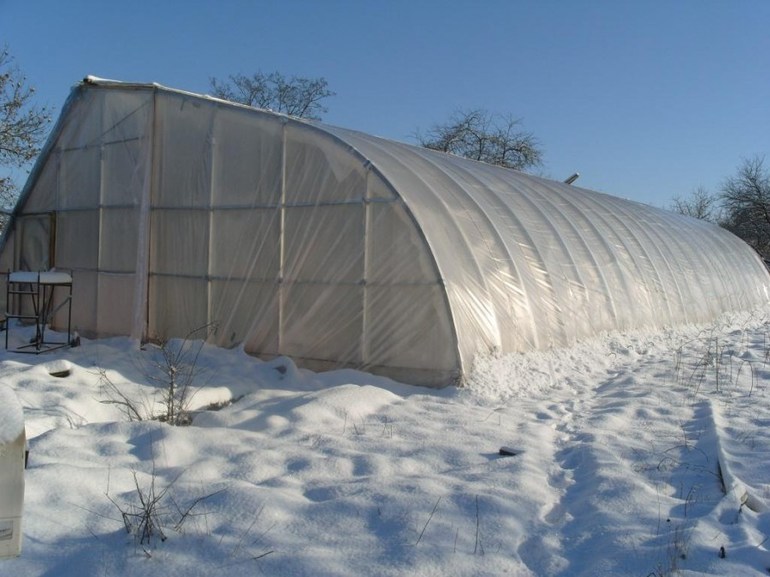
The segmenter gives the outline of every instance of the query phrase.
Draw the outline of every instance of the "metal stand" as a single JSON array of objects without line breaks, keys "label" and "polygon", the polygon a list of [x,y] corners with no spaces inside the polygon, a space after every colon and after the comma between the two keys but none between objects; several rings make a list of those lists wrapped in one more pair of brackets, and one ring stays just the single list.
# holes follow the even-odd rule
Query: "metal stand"
[{"label": "metal stand", "polygon": [[[37,272],[20,271],[9,273],[7,285],[6,337],[5,342],[6,350],[9,345],[9,334],[12,327],[11,320],[32,321],[35,325],[35,336],[29,343],[16,348],[15,352],[36,354],[71,346],[71,320],[72,278],[70,274],[59,272]],[[67,310],[67,338],[66,342],[46,340],[46,326],[57,312],[65,306]],[[66,292],[58,305],[54,306],[57,286],[63,288]]]}]

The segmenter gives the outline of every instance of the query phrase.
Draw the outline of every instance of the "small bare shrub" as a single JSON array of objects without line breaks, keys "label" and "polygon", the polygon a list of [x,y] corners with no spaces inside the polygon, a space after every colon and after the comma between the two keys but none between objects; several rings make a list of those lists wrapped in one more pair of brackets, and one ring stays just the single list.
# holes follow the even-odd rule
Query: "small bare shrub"
[{"label": "small bare shrub", "polygon": [[190,517],[195,515],[194,510],[201,502],[221,492],[219,491],[197,498],[185,506],[180,506],[171,496],[170,491],[183,473],[182,471],[164,487],[159,487],[157,483],[157,475],[153,464],[149,485],[144,486],[139,482],[137,471],[132,472],[135,488],[135,500],[124,504],[118,503],[107,491],[106,495],[109,500],[118,510],[127,533],[133,535],[137,544],[149,555],[146,547],[152,546],[154,542],[159,541],[163,542],[167,539],[166,530],[170,528],[177,532],[181,532],[184,524]]},{"label": "small bare shrub", "polygon": [[126,391],[125,385],[121,385],[112,380],[104,368],[98,369],[99,380],[106,392],[108,398],[102,403],[118,405],[122,408],[128,420],[135,421],[155,419],[174,425],[189,425],[192,419],[189,408],[196,391],[194,384],[199,375],[198,358],[207,338],[215,329],[215,325],[206,325],[188,333],[184,339],[164,340],[156,345],[149,345],[143,349],[150,354],[150,360],[145,363],[142,370],[145,378],[149,383],[157,386],[157,392],[153,399],[142,393],[133,396]]}]

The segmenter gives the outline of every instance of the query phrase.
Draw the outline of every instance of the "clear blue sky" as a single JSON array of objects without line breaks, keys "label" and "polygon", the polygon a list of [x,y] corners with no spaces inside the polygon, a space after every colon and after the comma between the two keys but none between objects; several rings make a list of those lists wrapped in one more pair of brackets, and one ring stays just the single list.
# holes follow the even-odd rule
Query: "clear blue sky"
[{"label": "clear blue sky", "polygon": [[277,70],[287,75],[324,76],[337,95],[329,100],[325,122],[408,142],[415,131],[447,118],[457,108],[481,107],[523,118],[524,127],[538,137],[546,153],[542,175],[561,180],[578,170],[582,186],[666,208],[674,195],[687,195],[698,185],[713,191],[747,157],[770,155],[770,0],[507,0],[222,0],[216,1],[0,0],[0,35],[43,102],[60,109],[72,85],[88,74],[119,80],[153,82],[195,92],[208,92],[210,77],[225,78],[230,74]]}]

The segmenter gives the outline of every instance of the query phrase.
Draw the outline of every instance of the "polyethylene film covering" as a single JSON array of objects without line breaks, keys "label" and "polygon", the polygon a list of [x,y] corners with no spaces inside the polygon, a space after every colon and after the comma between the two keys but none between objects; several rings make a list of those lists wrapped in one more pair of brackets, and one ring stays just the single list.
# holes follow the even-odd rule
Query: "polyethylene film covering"
[{"label": "polyethylene film covering", "polygon": [[34,194],[29,194],[20,200],[23,204],[24,214],[47,213],[57,210],[57,202],[59,170],[58,154],[53,153],[46,160],[46,161],[39,169],[36,175],[34,188],[32,190]]},{"label": "polyethylene film covering", "polygon": [[275,207],[281,203],[283,143],[284,120],[271,114],[257,114],[254,110],[235,109],[220,107],[216,112],[212,141],[214,160],[212,206],[221,208],[262,207]]},{"label": "polyethylene film covering", "polygon": [[496,167],[393,142],[342,129],[328,129],[367,156],[404,199],[429,244],[446,288],[464,367],[469,367],[475,354],[485,350],[520,351],[564,345],[601,331],[709,320],[723,311],[750,308],[767,302],[768,274],[760,260],[743,242],[718,227],[639,204]]},{"label": "polyethylene film covering", "polygon": [[[6,232],[4,250],[0,254],[0,277],[7,281],[7,274],[3,274],[15,269],[13,257],[15,240],[15,236],[13,232]],[[0,289],[0,311],[9,311],[8,304],[8,294],[5,290]]]},{"label": "polyethylene film covering", "polygon": [[151,275],[150,279],[149,294],[149,318],[150,324],[149,337],[153,339],[161,339],[174,337],[183,338],[208,325],[208,283],[205,277],[195,278]]},{"label": "polyethylene film covering", "polygon": [[[470,367],[473,357],[477,352],[501,347],[501,335],[498,324],[499,307],[506,308],[508,299],[499,303],[492,300],[492,294],[508,294],[505,286],[496,287],[490,291],[489,286],[504,281],[506,263],[494,240],[487,237],[485,229],[480,230],[472,212],[476,208],[448,174],[439,167],[425,162],[413,153],[403,154],[402,148],[408,147],[340,129],[330,129],[351,144],[365,156],[373,160],[378,169],[403,198],[431,252],[431,256],[445,284],[445,297],[457,337],[456,344],[448,348],[454,352],[458,348]],[[479,255],[486,261],[481,263],[476,259]],[[408,252],[401,258],[412,258]]]},{"label": "polyethylene film covering", "polygon": [[15,236],[19,237],[19,242],[14,245],[17,250],[14,256],[14,263],[4,270],[28,270],[37,271],[50,269],[52,264],[50,255],[52,230],[54,226],[54,220],[49,213],[36,213],[17,218],[15,222]]},{"label": "polyethylene film covering", "polygon": [[286,125],[286,164],[285,201],[287,205],[321,205],[329,203],[362,202],[366,193],[366,172],[362,160],[354,155],[331,136],[304,124],[293,122]]},{"label": "polyethylene film covering", "polygon": [[399,197],[353,149],[315,127],[275,115],[208,102],[185,95],[158,94],[155,189],[150,210],[150,247],[148,333],[150,337],[184,336],[203,326],[213,331],[212,340],[222,346],[242,345],[246,351],[267,356],[287,354],[303,365],[321,368],[353,366],[384,372],[416,370],[425,382],[445,384],[456,373],[457,361],[452,326],[429,249]]},{"label": "polyethylene film covering", "polygon": [[217,319],[218,327],[215,341],[219,346],[230,347],[240,345],[247,351],[270,356],[280,354],[279,339],[279,288],[274,281],[266,282],[234,281],[212,281],[211,290],[211,318]]},{"label": "polyethylene film covering", "polygon": [[24,191],[0,259],[14,269],[41,270],[53,267],[73,271],[73,325],[86,335],[124,334],[161,339],[186,336],[205,327],[211,342],[264,356],[286,355],[313,369],[353,366],[420,384],[447,385],[469,369],[479,351],[518,352],[564,345],[604,331],[707,321],[726,311],[747,309],[767,303],[770,275],[749,246],[719,227],[621,199],[420,148],[155,86],[126,85],[104,81],[76,87]]},{"label": "polyethylene film covering", "polygon": [[[135,270],[143,256],[138,253],[140,204],[143,196],[147,194],[148,173],[151,169],[152,93],[141,91],[76,90],[74,90],[20,201],[15,227],[22,240],[12,268],[23,270],[47,270],[51,268],[72,271],[74,296],[72,307],[73,328],[86,335],[130,334],[136,281]],[[58,326],[64,326],[66,320],[61,313],[54,319]]]}]

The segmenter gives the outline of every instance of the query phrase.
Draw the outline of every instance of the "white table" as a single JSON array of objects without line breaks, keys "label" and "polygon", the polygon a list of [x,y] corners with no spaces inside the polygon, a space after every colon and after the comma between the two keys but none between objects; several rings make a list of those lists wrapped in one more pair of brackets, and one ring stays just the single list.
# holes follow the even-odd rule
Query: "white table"
[{"label": "white table", "polygon": [[[35,338],[14,350],[18,352],[39,353],[70,346],[71,340],[71,321],[72,277],[70,273],[55,271],[34,272],[30,271],[16,271],[8,273],[6,309],[6,350],[9,345],[9,334],[12,327],[12,319],[35,324]],[[67,341],[46,341],[46,327],[55,314],[65,306],[67,311]],[[58,304],[54,301],[58,295]],[[57,291],[57,286],[63,290]]]}]

